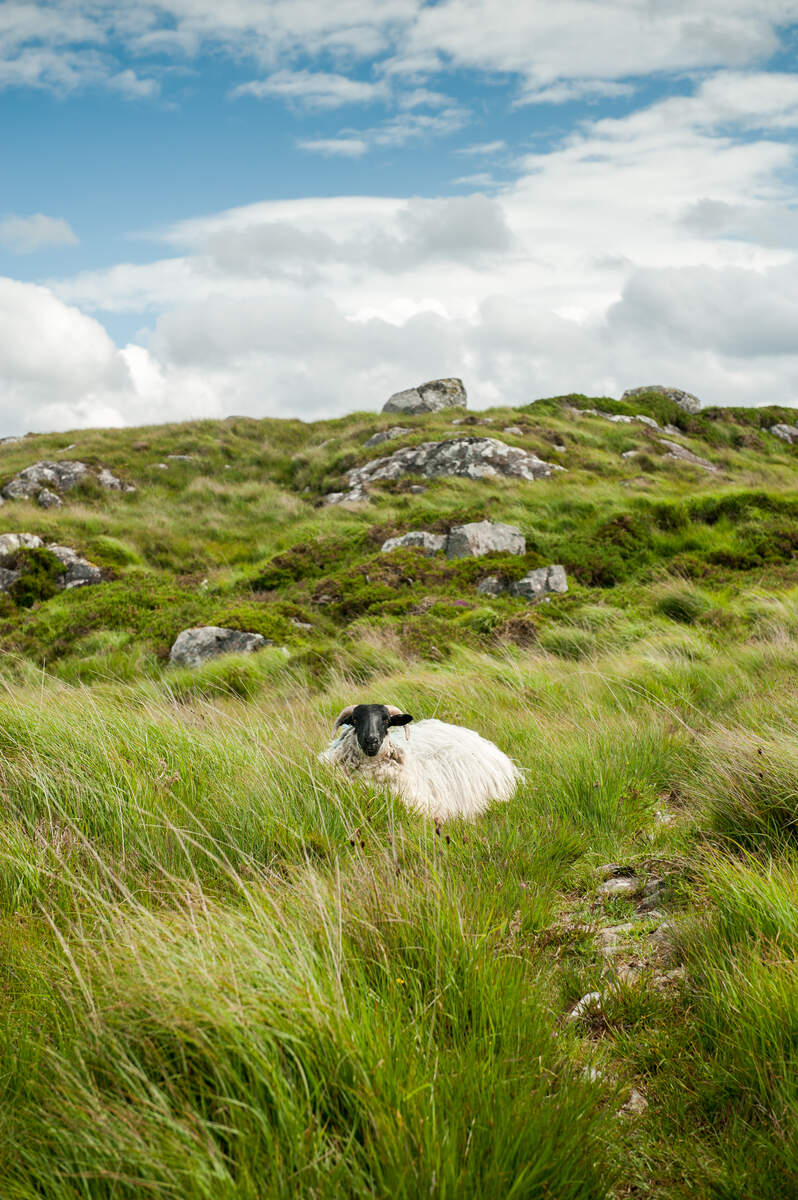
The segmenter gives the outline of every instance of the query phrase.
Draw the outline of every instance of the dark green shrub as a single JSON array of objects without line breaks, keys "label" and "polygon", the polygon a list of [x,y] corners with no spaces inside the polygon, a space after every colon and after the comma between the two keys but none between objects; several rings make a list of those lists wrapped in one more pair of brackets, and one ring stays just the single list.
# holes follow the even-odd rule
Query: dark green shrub
[{"label": "dark green shrub", "polygon": [[64,574],[64,566],[48,549],[42,547],[31,549],[20,549],[8,564],[11,569],[22,571],[22,576],[8,590],[9,597],[19,607],[29,608],[38,602],[49,599],[57,593],[57,579]]}]

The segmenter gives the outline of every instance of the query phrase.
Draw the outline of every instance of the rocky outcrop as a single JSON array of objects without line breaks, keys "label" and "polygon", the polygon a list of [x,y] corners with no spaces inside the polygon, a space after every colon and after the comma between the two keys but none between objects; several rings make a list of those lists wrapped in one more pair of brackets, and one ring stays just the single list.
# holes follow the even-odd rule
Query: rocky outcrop
[{"label": "rocky outcrop", "polygon": [[[75,588],[104,582],[101,569],[69,547],[51,543],[45,547],[66,569],[56,580],[56,587],[60,590],[71,590]],[[19,552],[26,549],[38,549],[45,546],[40,536],[26,533],[0,535],[0,591],[6,591],[19,579],[23,577],[25,571],[17,568],[14,561]]]},{"label": "rocky outcrop", "polygon": [[445,550],[448,536],[444,534],[433,534],[426,531],[411,531],[401,536],[388,539],[381,546],[382,552],[389,552],[403,548],[411,548],[420,550],[424,554],[429,556]]},{"label": "rocky outcrop", "polygon": [[701,468],[706,471],[713,473],[717,473],[718,469],[712,463],[705,459],[698,456],[684,446],[666,439],[661,438],[659,440],[660,444],[666,447],[668,451],[666,457],[679,461],[682,461]]},{"label": "rocky outcrop", "polygon": [[503,552],[516,555],[524,555],[526,548],[525,538],[517,527],[501,523],[483,521],[452,527],[446,540],[445,553],[447,558],[477,557],[496,552]]},{"label": "rocky outcrop", "polygon": [[383,406],[382,412],[395,412],[412,415],[434,412],[450,407],[465,407],[467,403],[466,391],[461,379],[453,377],[431,381],[393,394]]},{"label": "rocky outcrop", "polygon": [[621,402],[629,402],[637,399],[647,394],[654,393],[672,401],[685,411],[692,414],[698,413],[701,407],[701,402],[696,396],[681,389],[659,385],[648,385],[625,390],[621,398]]},{"label": "rocky outcrop", "polygon": [[[429,478],[448,476],[463,476],[476,479],[493,477],[501,475],[529,480],[544,478],[563,468],[543,461],[531,452],[520,447],[512,446],[493,438],[461,437],[437,442],[427,442],[415,447],[400,449],[390,456],[379,458],[349,472],[348,477],[350,492],[342,494],[349,498],[352,492],[364,491],[369,484],[385,480],[392,480],[408,475],[419,475]],[[327,497],[327,503],[336,502]]]},{"label": "rocky outcrop", "polygon": [[484,521],[453,527],[448,534],[433,534],[426,531],[412,531],[404,535],[386,540],[380,549],[385,553],[406,547],[420,549],[426,556],[443,551],[448,558],[476,557],[495,552],[504,552],[517,555],[525,553],[525,540],[518,527]]},{"label": "rocky outcrop", "polygon": [[11,500],[38,500],[42,507],[51,507],[58,504],[62,493],[72,490],[85,478],[94,478],[103,488],[132,492],[136,490],[132,485],[126,485],[106,467],[96,471],[81,461],[62,461],[42,460],[22,470],[2,488],[1,497]]},{"label": "rocky outcrop", "polygon": [[219,627],[208,626],[185,629],[177,637],[170,651],[170,662],[174,665],[190,667],[196,667],[214,657],[229,653],[252,653],[272,644],[269,640],[257,633],[245,632]]},{"label": "rocky outcrop", "polygon": [[770,427],[769,431],[776,436],[790,444],[794,444],[798,443],[798,426],[780,423]]},{"label": "rocky outcrop", "polygon": [[367,440],[363,443],[365,447],[369,448],[382,443],[408,434],[412,432],[410,428],[398,426],[385,430],[376,432]]}]

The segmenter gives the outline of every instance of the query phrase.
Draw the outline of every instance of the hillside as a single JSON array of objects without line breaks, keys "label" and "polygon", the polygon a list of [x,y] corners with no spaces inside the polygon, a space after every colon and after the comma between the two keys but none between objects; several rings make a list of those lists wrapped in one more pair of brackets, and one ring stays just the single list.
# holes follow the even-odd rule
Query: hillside
[{"label": "hillside", "polygon": [[[3,1086],[0,1176],[13,1199],[356,1197],[783,1197],[798,1192],[795,819],[798,790],[798,450],[769,431],[797,419],[790,408],[708,409],[692,415],[653,392],[631,404],[575,395],[471,414],[459,408],[413,417],[362,413],[319,423],[244,419],[30,436],[0,445],[0,488],[37,461],[81,461],[91,470],[57,505],[8,498],[0,509],[0,534],[25,533],[76,552],[102,571],[102,582],[58,591],[61,564],[43,547],[4,560],[21,578],[0,595],[3,694],[0,713]],[[519,793],[475,824],[433,825],[316,762],[338,710],[356,701],[384,701],[479,729],[526,769]],[[370,483],[366,502],[324,502],[353,486],[348,473],[404,448],[449,439],[494,438],[556,467],[545,479],[399,476]],[[519,527],[526,552],[456,558],[381,545],[412,530],[438,534],[485,519]],[[257,654],[220,656],[193,670],[168,663],[179,631],[202,624],[263,634],[272,644]],[[569,590],[534,602],[507,589],[528,571],[562,564]],[[367,447],[368,439],[399,424],[410,432]],[[500,579],[500,595],[478,590],[489,576]],[[103,467],[123,486],[99,485]]]}]

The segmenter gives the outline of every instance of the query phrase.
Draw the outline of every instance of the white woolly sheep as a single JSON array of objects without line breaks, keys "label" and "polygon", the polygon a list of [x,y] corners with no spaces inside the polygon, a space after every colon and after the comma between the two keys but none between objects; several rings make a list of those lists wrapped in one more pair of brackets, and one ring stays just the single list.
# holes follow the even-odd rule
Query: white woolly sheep
[{"label": "white woolly sheep", "polygon": [[[363,772],[394,794],[410,808],[438,820],[456,817],[473,818],[482,813],[493,800],[506,801],[511,797],[521,777],[520,771],[499,748],[472,730],[433,719],[422,720],[413,726],[412,735],[408,727],[413,718],[395,707],[377,704],[365,704],[346,707],[335,720],[333,741],[319,757],[323,761],[335,764],[350,774]],[[397,729],[403,725],[404,735]]]}]

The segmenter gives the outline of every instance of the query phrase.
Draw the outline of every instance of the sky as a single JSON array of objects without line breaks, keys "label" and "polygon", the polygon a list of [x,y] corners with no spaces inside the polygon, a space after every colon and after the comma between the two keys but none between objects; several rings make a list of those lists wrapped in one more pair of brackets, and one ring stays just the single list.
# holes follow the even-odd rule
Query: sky
[{"label": "sky", "polygon": [[223,0],[53,0],[49,3],[0,0],[0,435],[246,414],[311,419],[380,408],[390,393],[440,376],[461,376],[474,409],[569,392],[618,397],[625,388],[658,383],[687,389],[707,404],[798,404],[798,0]]}]

